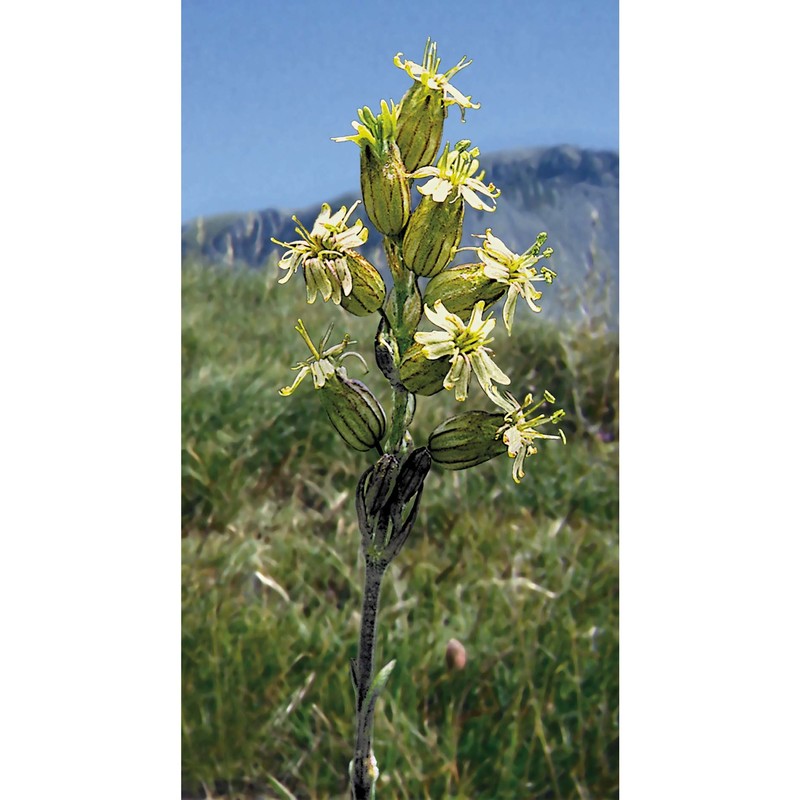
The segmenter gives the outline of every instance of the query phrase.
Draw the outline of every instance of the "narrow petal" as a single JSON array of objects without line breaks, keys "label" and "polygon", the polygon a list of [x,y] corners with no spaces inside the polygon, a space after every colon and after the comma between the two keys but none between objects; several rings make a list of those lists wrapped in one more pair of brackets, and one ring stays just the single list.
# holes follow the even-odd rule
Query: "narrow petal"
[{"label": "narrow petal", "polygon": [[432,199],[436,202],[444,202],[447,198],[452,190],[453,186],[449,181],[440,178],[435,190],[432,195]]},{"label": "narrow petal", "polygon": [[524,469],[524,462],[526,455],[526,451],[523,447],[517,454],[515,460],[512,470],[512,476],[516,484],[520,483],[525,474]]},{"label": "narrow petal", "polygon": [[444,305],[441,300],[437,300],[434,304],[432,311],[429,306],[425,305],[425,314],[432,323],[454,335],[460,331],[459,325],[461,322],[459,318],[449,312]]},{"label": "narrow petal", "polygon": [[434,331],[432,332],[417,332],[414,336],[415,341],[423,345],[439,344],[448,342],[452,344],[452,336],[448,333],[444,331]]},{"label": "narrow petal", "polygon": [[417,187],[419,192],[424,195],[434,195],[440,188],[443,182],[446,186],[450,186],[448,182],[439,177],[438,174],[421,185]]},{"label": "narrow petal", "polygon": [[536,304],[536,301],[542,297],[542,293],[534,289],[530,283],[525,284],[524,290],[525,298],[532,311],[537,312],[541,312],[541,307]]},{"label": "narrow petal", "polygon": [[455,399],[460,402],[466,401],[468,395],[468,391],[471,372],[468,361],[466,361],[464,370],[460,376],[459,380],[455,387]]},{"label": "narrow petal", "polygon": [[500,255],[507,261],[512,261],[516,260],[518,256],[511,251],[505,244],[503,241],[491,233],[489,228],[486,235],[486,246],[497,252]]},{"label": "narrow petal", "polygon": [[516,303],[519,295],[519,288],[515,285],[511,285],[503,310],[503,319],[509,336],[511,335]]},{"label": "narrow petal", "polygon": [[471,368],[469,359],[463,355],[459,355],[454,358],[453,365],[444,382],[445,389],[455,388],[455,400],[462,402],[468,397],[468,388],[471,375]]},{"label": "narrow petal", "polygon": [[426,357],[430,360],[434,360],[446,356],[451,356],[456,352],[452,341],[448,340],[438,343],[431,343],[425,346],[423,350]]},{"label": "narrow petal", "polygon": [[279,392],[282,396],[287,396],[291,395],[310,371],[309,366],[304,366],[299,372],[292,385],[280,389]]},{"label": "narrow petal", "polygon": [[317,294],[317,288],[315,276],[313,270],[307,269],[304,271],[307,296],[307,303],[311,304],[315,302]]},{"label": "narrow petal", "polygon": [[485,302],[481,300],[475,304],[472,310],[468,324],[468,328],[474,330],[483,323],[482,314],[485,306]]},{"label": "narrow petal", "polygon": [[487,211],[495,211],[494,207],[489,205],[479,198],[471,188],[465,184],[463,184],[458,187],[459,192],[468,204],[476,210]]},{"label": "narrow petal", "polygon": [[491,382],[507,385],[511,382],[509,377],[505,375],[491,358],[484,348],[480,348],[470,355],[477,377],[481,385],[488,394],[496,393]]},{"label": "narrow petal", "polygon": [[439,170],[434,166],[427,166],[419,169],[412,173],[409,177],[416,179],[427,177],[439,177]]},{"label": "narrow petal", "polygon": [[519,431],[516,427],[512,426],[505,431],[503,435],[503,443],[507,446],[509,455],[513,457],[517,455],[520,449],[524,449],[521,435]]},{"label": "narrow petal", "polygon": [[464,108],[479,108],[480,105],[471,103],[469,99],[456,89],[448,82],[443,85],[443,87],[445,98],[449,95],[453,102]]},{"label": "narrow petal", "polygon": [[494,280],[505,283],[509,283],[509,269],[493,259],[479,250],[478,254],[480,259],[483,263],[483,271],[485,276]]}]

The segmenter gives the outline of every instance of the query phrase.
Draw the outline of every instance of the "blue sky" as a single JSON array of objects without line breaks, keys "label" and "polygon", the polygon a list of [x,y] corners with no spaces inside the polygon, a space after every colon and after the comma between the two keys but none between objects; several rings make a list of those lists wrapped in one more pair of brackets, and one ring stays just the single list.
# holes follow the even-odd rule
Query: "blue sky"
[{"label": "blue sky", "polygon": [[413,0],[332,3],[313,0],[291,4],[269,0],[182,0],[182,219],[199,215],[273,207],[292,208],[320,202],[358,186],[358,148],[352,143],[332,143],[331,136],[349,135],[359,106],[377,107],[382,98],[399,101],[411,80],[391,63],[396,51],[419,63],[427,35],[437,42],[444,71],[466,54],[474,62],[455,77],[454,86],[481,104],[480,110],[468,111],[465,125],[452,110],[444,132],[448,139],[468,138],[485,153],[507,148],[564,143],[614,149],[618,147],[618,5],[616,0],[497,0],[438,3]]}]

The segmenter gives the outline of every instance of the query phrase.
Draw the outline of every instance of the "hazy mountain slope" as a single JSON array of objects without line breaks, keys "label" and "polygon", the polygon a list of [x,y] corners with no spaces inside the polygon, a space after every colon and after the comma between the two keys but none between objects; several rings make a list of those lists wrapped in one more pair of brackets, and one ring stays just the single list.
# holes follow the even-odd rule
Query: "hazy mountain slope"
[{"label": "hazy mountain slope", "polygon": [[[480,163],[486,170],[486,182],[491,181],[503,191],[494,213],[475,212],[468,206],[462,246],[474,243],[469,234],[483,233],[488,226],[514,251],[521,252],[529,246],[541,230],[549,232],[548,244],[556,250],[548,265],[559,275],[556,285],[572,288],[575,297],[586,284],[588,259],[600,286],[607,286],[613,312],[616,316],[618,277],[618,248],[619,158],[617,153],[560,146],[507,151],[483,156]],[[319,212],[319,203],[311,207],[297,210],[267,210],[199,218],[182,226],[182,249],[184,257],[200,256],[209,261],[231,264],[238,262],[254,267],[272,264],[281,250],[270,241],[271,237],[286,241],[296,240],[294,213],[309,229]],[[361,218],[370,228],[370,236],[363,253],[380,267],[384,266],[380,237],[362,212]],[[360,196],[353,192],[333,198],[319,198],[335,208],[350,204]],[[547,305],[554,314],[563,306],[557,292],[546,292]],[[470,254],[460,254],[456,263],[468,263]],[[588,256],[594,238],[594,259]]]}]

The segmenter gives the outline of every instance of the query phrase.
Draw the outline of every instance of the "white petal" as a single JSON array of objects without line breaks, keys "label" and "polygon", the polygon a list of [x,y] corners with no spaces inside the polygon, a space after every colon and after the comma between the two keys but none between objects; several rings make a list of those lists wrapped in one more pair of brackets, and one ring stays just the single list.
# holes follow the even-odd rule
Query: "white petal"
[{"label": "white petal", "polygon": [[516,303],[519,295],[518,286],[512,285],[510,289],[506,302],[503,309],[503,318],[508,334],[511,335]]},{"label": "white petal", "polygon": [[436,202],[443,202],[447,199],[454,186],[448,181],[443,179],[439,179],[439,183],[432,195],[432,199]]},{"label": "white petal", "polygon": [[435,360],[444,356],[451,356],[455,353],[455,349],[452,340],[448,340],[438,343],[433,342],[426,345],[423,351],[427,359]]},{"label": "white petal", "polygon": [[524,445],[519,431],[516,427],[512,426],[505,431],[503,435],[503,443],[507,446],[509,455],[512,456],[516,456],[520,449],[524,449]]},{"label": "white petal", "polygon": [[444,331],[435,331],[431,332],[419,332],[414,335],[415,341],[424,345],[448,342],[452,343],[452,339],[451,335]]},{"label": "white petal", "polygon": [[308,366],[304,366],[299,372],[295,380],[292,385],[280,389],[279,393],[283,396],[287,396],[291,395],[306,376],[310,372],[310,368]]},{"label": "white petal", "polygon": [[471,188],[465,184],[463,184],[459,187],[459,191],[469,205],[477,210],[488,211],[495,211],[494,207],[490,206],[479,198]]},{"label": "white petal", "polygon": [[470,355],[470,357],[477,376],[485,390],[489,386],[488,392],[494,391],[491,386],[491,381],[505,385],[511,384],[510,378],[504,373],[500,369],[485,350],[486,349],[480,348]]},{"label": "white petal", "polygon": [[521,449],[517,454],[515,460],[512,470],[512,476],[516,484],[520,483],[525,474],[524,469],[524,462],[526,455],[525,449]]},{"label": "white petal", "polygon": [[533,312],[541,312],[541,307],[537,306],[535,301],[541,298],[542,293],[537,291],[529,284],[525,284],[524,292],[527,303]]},{"label": "white petal", "polygon": [[434,304],[434,308],[432,311],[429,306],[425,305],[425,314],[432,323],[442,328],[452,334],[456,334],[460,331],[459,324],[461,324],[461,320],[447,310],[441,300],[437,300]]},{"label": "white petal", "polygon": [[424,195],[432,195],[436,192],[443,180],[442,178],[438,177],[438,170],[432,178],[423,184],[417,187],[419,192]]}]

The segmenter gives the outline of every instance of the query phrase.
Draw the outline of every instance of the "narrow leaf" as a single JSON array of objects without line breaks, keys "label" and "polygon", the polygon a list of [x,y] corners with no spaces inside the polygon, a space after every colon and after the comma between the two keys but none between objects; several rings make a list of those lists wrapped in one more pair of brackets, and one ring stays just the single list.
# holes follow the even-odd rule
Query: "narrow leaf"
[{"label": "narrow leaf", "polygon": [[396,659],[393,659],[378,672],[371,685],[367,695],[367,707],[374,707],[374,705],[387,683],[392,671],[396,664]]}]

